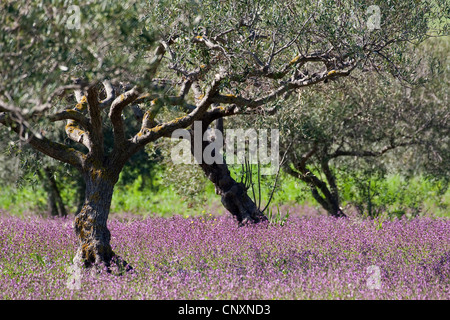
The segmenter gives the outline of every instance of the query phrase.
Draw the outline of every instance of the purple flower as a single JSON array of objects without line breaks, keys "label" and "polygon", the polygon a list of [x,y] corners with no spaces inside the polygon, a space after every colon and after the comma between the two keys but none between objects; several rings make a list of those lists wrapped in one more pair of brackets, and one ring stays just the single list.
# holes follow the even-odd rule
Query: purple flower
[{"label": "purple flower", "polygon": [[62,218],[45,219],[37,217],[19,218],[3,214],[0,218],[0,299],[450,299],[450,219],[421,218],[384,221],[381,228],[374,221],[356,218],[338,219],[308,213],[290,218],[284,226],[267,224],[239,227],[231,217],[191,218],[187,219],[177,216],[170,218],[148,218],[130,217],[126,219],[111,218],[108,224],[112,237],[111,246],[132,265],[134,272],[121,276],[116,276],[106,273],[72,272],[70,266],[77,247],[70,220]]}]

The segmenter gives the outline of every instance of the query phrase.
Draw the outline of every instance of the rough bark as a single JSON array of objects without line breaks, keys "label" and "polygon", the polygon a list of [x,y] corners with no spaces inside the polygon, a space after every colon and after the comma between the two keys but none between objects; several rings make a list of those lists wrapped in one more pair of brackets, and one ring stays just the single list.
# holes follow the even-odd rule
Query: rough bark
[{"label": "rough bark", "polygon": [[80,174],[77,178],[77,184],[76,189],[77,189],[76,193],[77,195],[76,204],[77,206],[76,213],[79,213],[82,209],[84,205],[86,189],[84,180]]},{"label": "rough bark", "polygon": [[[238,182],[232,178],[226,162],[224,158],[222,158],[222,163],[216,163],[208,164],[202,159],[197,159],[201,168],[207,177],[215,186],[216,194],[220,195],[222,205],[235,217],[241,226],[247,223],[256,223],[267,220],[267,219],[252,199],[248,196],[246,188],[244,184]],[[191,129],[191,151],[195,158],[195,148],[194,129]],[[203,137],[204,132],[208,129],[209,123],[208,121],[202,121],[202,132],[201,136]],[[202,141],[202,156],[205,148],[213,141]],[[223,126],[219,120],[218,125],[216,129],[223,131]]]},{"label": "rough bark", "polygon": [[114,186],[117,180],[116,176],[111,175],[111,171],[106,168],[98,169],[92,167],[85,176],[86,187],[84,204],[81,210],[76,216],[74,222],[74,228],[78,243],[78,247],[74,262],[77,266],[83,266],[87,268],[94,266],[99,267],[105,267],[110,272],[113,266],[118,267],[119,271],[128,271],[132,269],[128,264],[113,252],[110,242],[111,237],[107,225],[107,220],[109,215]]},{"label": "rough bark", "polygon": [[203,164],[205,163],[199,165],[210,181],[214,183],[217,194],[221,196],[221,202],[226,209],[237,219],[240,224],[244,224],[248,222],[256,223],[267,219],[250,197],[248,196],[247,191],[243,183],[240,183],[234,180],[231,176],[226,163],[222,164]]}]

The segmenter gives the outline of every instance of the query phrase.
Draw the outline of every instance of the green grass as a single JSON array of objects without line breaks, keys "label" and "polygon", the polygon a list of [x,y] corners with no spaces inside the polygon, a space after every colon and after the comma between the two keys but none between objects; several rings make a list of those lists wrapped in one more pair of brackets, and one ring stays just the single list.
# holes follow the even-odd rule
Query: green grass
[{"label": "green grass", "polygon": [[41,188],[34,186],[29,186],[15,187],[7,186],[1,188],[0,197],[0,208],[13,214],[17,215],[21,215],[26,212],[38,212],[40,213],[46,210],[47,202],[47,197],[45,191]]},{"label": "green grass", "polygon": [[[124,213],[128,212],[150,216],[170,216],[174,215],[193,216],[211,213],[220,214],[226,212],[220,202],[220,196],[216,195],[213,184],[208,181],[205,182],[205,191],[195,197],[181,196],[174,185],[165,185],[160,181],[152,187],[142,186],[142,179],[138,178],[131,184],[120,184],[116,187],[112,202],[111,213]],[[404,213],[407,208],[419,209],[421,214],[431,213],[436,216],[445,216],[450,217],[450,188],[442,195],[438,194],[439,184],[433,183],[421,177],[417,177],[408,181],[396,175],[392,175],[381,181],[374,180],[371,185],[377,188],[372,191],[374,195],[371,200],[373,206],[382,206],[388,214]],[[20,215],[29,212],[44,214],[47,209],[47,196],[38,183],[18,187],[8,186],[2,187],[0,194],[0,208],[13,214]],[[301,182],[281,173],[278,186],[272,200],[271,207],[282,206],[305,205],[320,208],[311,195],[307,187]],[[343,205],[348,205],[355,201],[362,202],[366,201],[357,188],[355,181],[347,180],[341,186]],[[265,207],[273,184],[274,176],[262,177],[261,184],[261,208]],[[67,206],[68,212],[75,213],[76,207],[69,201],[76,198],[75,189],[71,187],[61,189],[61,194]],[[239,170],[232,170],[232,175],[239,181]],[[258,201],[258,190],[256,186],[255,193]],[[253,199],[253,193],[249,190],[249,194]],[[258,180],[254,176],[254,181]]]}]

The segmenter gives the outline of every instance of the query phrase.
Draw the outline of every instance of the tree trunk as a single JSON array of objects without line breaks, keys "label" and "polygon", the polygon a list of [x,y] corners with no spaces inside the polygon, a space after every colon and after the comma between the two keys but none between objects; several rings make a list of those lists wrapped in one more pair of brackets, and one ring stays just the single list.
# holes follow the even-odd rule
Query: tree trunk
[{"label": "tree trunk", "polygon": [[47,195],[47,204],[48,210],[51,216],[58,216],[58,210],[53,190],[50,187],[49,182],[45,173],[43,174],[45,175],[41,175],[43,182]]},{"label": "tree trunk", "polygon": [[[246,187],[243,183],[239,183],[232,178],[226,162],[224,158],[222,158],[222,163],[216,163],[208,164],[202,159],[197,159],[197,161],[202,160],[200,164],[199,164],[206,176],[215,186],[216,194],[221,195],[221,202],[227,211],[228,210],[237,219],[240,225],[243,225],[249,222],[252,223],[256,223],[267,220],[267,218],[250,197],[248,196]],[[194,128],[191,131],[191,150],[195,158],[194,135]],[[202,127],[202,138],[205,131],[208,129],[209,123],[203,120]],[[202,154],[205,149],[212,141],[202,141]],[[217,129],[223,132],[223,126],[219,120],[217,124]]]},{"label": "tree trunk", "polygon": [[44,167],[43,173],[39,170],[37,171],[38,175],[41,180],[43,184],[44,189],[47,193],[47,203],[49,212],[51,216],[67,216],[67,212],[66,210],[61,196],[56,182],[53,176],[51,169],[48,167]]},{"label": "tree trunk", "polygon": [[[332,183],[332,192],[330,190],[325,182],[321,180],[309,170],[307,169],[305,164],[300,162],[295,162],[297,163],[292,163],[296,170],[294,171],[289,165],[285,166],[285,172],[307,183],[310,187],[312,194],[314,198],[331,216],[338,217],[347,217],[343,211],[340,207],[340,203],[338,194],[338,190],[335,184],[334,179],[332,181],[331,178],[331,171],[327,172],[327,178],[330,179]],[[320,195],[319,190],[321,193]]]},{"label": "tree trunk", "polygon": [[345,213],[343,211],[340,206],[339,199],[337,199],[329,192],[324,193],[324,197],[321,196],[318,191],[316,186],[311,186],[311,188],[312,194],[315,200],[318,201],[321,206],[327,211],[329,215],[336,217],[346,217]]},{"label": "tree trunk", "polygon": [[107,227],[107,221],[110,209],[114,186],[110,179],[104,177],[107,171],[103,172],[97,171],[98,177],[92,179],[92,170],[89,177],[85,177],[86,187],[84,204],[81,210],[76,216],[74,222],[75,233],[78,241],[78,247],[76,255],[74,259],[75,264],[88,268],[94,266],[106,267],[109,273],[111,269],[112,262],[118,267],[120,272],[131,270],[130,266],[113,252],[110,243],[110,233]]},{"label": "tree trunk", "polygon": [[239,183],[232,178],[228,169],[225,159],[223,164],[199,164],[203,171],[210,181],[214,183],[217,194],[221,196],[221,202],[226,209],[234,216],[235,216],[241,226],[242,225],[248,222],[256,223],[267,220],[267,219],[254,202],[248,195],[245,187],[243,183]]},{"label": "tree trunk", "polygon": [[324,157],[321,162],[321,166],[327,180],[329,187],[329,191],[326,197],[329,204],[329,212],[332,216],[339,217],[346,217],[340,206],[340,200],[339,191],[336,182],[335,176],[332,171],[329,165],[330,158]]},{"label": "tree trunk", "polygon": [[56,208],[56,212],[52,212],[52,215],[65,216],[63,217],[67,216],[67,212],[56,182],[54,178],[51,170],[49,167],[45,167],[44,170],[46,176],[49,183],[50,192],[50,196],[52,204],[52,208]]}]

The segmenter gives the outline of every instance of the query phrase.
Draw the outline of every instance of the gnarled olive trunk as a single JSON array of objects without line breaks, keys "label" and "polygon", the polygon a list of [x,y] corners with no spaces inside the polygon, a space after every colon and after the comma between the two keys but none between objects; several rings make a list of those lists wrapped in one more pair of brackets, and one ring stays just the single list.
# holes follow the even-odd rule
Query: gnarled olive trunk
[{"label": "gnarled olive trunk", "polygon": [[77,264],[88,268],[94,266],[106,267],[108,271],[113,263],[121,269],[125,268],[127,271],[132,268],[112,251],[110,241],[111,237],[107,225],[107,220],[109,215],[114,186],[116,179],[109,176],[110,171],[105,169],[101,170],[91,170],[85,177],[86,187],[84,204],[81,210],[76,216],[74,222],[74,229],[78,243],[77,253],[73,261]]},{"label": "gnarled olive trunk", "polygon": [[[203,159],[197,159],[201,168],[207,177],[215,186],[216,194],[221,195],[221,202],[227,211],[228,210],[237,219],[240,225],[242,225],[248,222],[255,223],[267,220],[267,219],[252,199],[248,196],[246,188],[244,184],[238,182],[232,178],[225,159],[222,157],[221,163],[217,163],[207,164]],[[194,157],[199,156],[194,153],[195,149],[194,128],[191,131],[191,151]],[[210,121],[202,121],[202,130],[201,137],[204,133],[208,128]],[[204,151],[212,141],[202,141],[202,156]],[[222,119],[218,119],[218,125],[216,129],[223,133],[222,123],[221,123]]]},{"label": "gnarled olive trunk", "polygon": [[[327,188],[325,183],[322,184],[324,185],[319,187],[311,186],[312,195],[316,201],[318,201],[321,206],[327,211],[329,215],[336,217],[347,217],[340,206],[339,198],[335,196],[330,192],[325,188]],[[320,195],[317,188],[321,190],[324,195],[323,197]]]},{"label": "gnarled olive trunk", "polygon": [[292,169],[289,163],[284,167],[285,172],[305,182],[310,186],[312,194],[315,200],[327,211],[329,215],[336,217],[347,217],[340,206],[339,191],[336,182],[334,174],[333,174],[329,165],[329,158],[325,157],[321,158],[321,168],[328,184],[317,176],[307,168],[306,161],[315,154],[317,150],[316,146],[299,159],[291,160]]},{"label": "gnarled olive trunk", "polygon": [[231,176],[226,163],[221,164],[200,164],[200,166],[209,180],[214,183],[217,194],[221,196],[221,202],[226,209],[233,215],[234,215],[240,224],[244,224],[247,222],[251,222],[255,223],[267,220],[267,219],[254,202],[248,195],[245,187],[243,183],[240,183],[234,180]]}]

